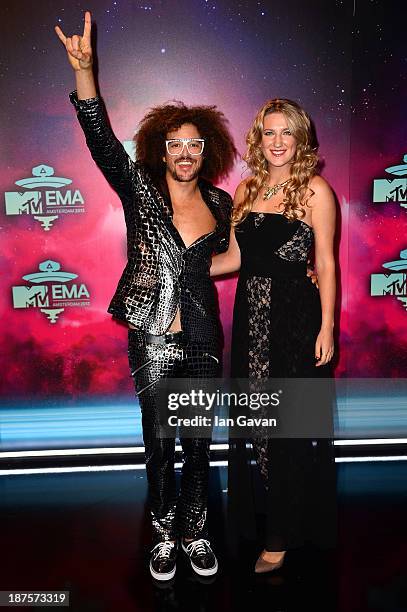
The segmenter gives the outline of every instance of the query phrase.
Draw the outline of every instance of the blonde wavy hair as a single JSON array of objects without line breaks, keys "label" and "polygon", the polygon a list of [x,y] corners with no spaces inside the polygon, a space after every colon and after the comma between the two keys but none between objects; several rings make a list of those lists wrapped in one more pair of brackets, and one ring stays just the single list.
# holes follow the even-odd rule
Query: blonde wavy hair
[{"label": "blonde wavy hair", "polygon": [[305,213],[304,208],[314,193],[309,187],[310,180],[316,173],[316,168],[318,161],[316,139],[314,138],[310,119],[306,112],[294,101],[276,98],[266,102],[258,112],[252,125],[246,137],[247,150],[243,158],[252,172],[252,176],[246,181],[244,196],[242,202],[235,206],[232,216],[232,223],[235,227],[244,220],[251,210],[261,188],[268,184],[269,177],[268,164],[261,150],[264,117],[272,113],[282,113],[286,118],[288,126],[296,141],[296,152],[291,163],[290,176],[290,181],[283,189],[284,201],[283,199],[284,210],[283,214],[291,221],[304,217]]}]

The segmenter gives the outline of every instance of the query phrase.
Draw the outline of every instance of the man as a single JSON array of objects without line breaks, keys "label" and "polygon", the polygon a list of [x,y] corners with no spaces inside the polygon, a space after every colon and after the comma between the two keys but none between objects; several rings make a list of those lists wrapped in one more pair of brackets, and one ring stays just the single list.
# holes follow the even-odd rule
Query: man
[{"label": "man", "polygon": [[144,118],[135,140],[137,147],[137,163],[132,162],[110,128],[101,100],[97,95],[92,68],[91,15],[86,11],[83,36],[66,37],[57,25],[56,32],[66,49],[70,63],[75,72],[77,89],[71,96],[93,158],[123,203],[127,230],[128,261],[108,311],[129,325],[129,361],[141,407],[154,546],[150,562],[150,572],[157,580],[168,580],[175,575],[178,536],[195,572],[205,576],[216,574],[218,563],[207,538],[206,515],[209,463],[209,439],[181,439],[184,457],[180,495],[176,496],[174,466],[175,440],[158,438],[157,380],[168,377],[214,377],[219,375],[220,351],[220,326],[213,285],[209,275],[212,254],[225,251],[228,246],[230,212],[232,203],[229,195],[207,181],[227,175],[233,166],[236,151],[223,115],[213,107],[190,107],[177,103],[154,108]]}]

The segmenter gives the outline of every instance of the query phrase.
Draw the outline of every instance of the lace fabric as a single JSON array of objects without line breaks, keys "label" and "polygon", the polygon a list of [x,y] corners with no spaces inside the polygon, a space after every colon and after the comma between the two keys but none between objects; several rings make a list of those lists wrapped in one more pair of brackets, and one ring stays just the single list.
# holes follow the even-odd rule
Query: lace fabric
[{"label": "lace fabric", "polygon": [[[289,222],[282,214],[252,213],[240,225],[236,234],[242,257],[242,266],[236,293],[233,324],[232,353],[232,377],[250,379],[250,388],[255,388],[263,378],[311,378],[330,375],[329,367],[315,368],[315,341],[321,325],[321,307],[318,291],[306,274],[306,263],[311,254],[314,239],[312,228],[301,221]],[[335,529],[335,471],[333,449],[331,440],[324,440],[313,446],[312,440],[267,438],[259,436],[250,440],[252,450],[248,449],[246,440],[230,440],[229,463],[229,519],[236,533],[252,539],[258,535],[257,514],[265,514],[265,527],[261,544],[266,550],[277,551],[295,547],[307,541],[333,541]]]},{"label": "lace fabric", "polygon": [[284,260],[295,262],[306,262],[311,248],[313,244],[313,232],[312,228],[304,223],[301,223],[291,239],[283,244],[275,253]]}]

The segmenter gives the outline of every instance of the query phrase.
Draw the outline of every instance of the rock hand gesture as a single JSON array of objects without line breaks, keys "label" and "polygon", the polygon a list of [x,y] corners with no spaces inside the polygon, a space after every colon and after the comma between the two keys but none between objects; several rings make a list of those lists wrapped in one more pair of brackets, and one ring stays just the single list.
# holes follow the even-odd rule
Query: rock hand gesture
[{"label": "rock hand gesture", "polygon": [[91,68],[93,63],[91,41],[91,15],[89,11],[85,11],[84,27],[82,36],[75,35],[67,38],[59,26],[55,26],[55,32],[65,47],[67,52],[69,61],[73,69],[77,71]]},{"label": "rock hand gesture", "polygon": [[75,72],[78,98],[81,99],[93,98],[96,94],[96,89],[92,70],[93,56],[91,42],[91,14],[86,10],[84,20],[84,27],[82,36],[76,35],[69,37],[66,36],[59,26],[55,26],[55,31],[58,37],[65,47],[70,64]]}]

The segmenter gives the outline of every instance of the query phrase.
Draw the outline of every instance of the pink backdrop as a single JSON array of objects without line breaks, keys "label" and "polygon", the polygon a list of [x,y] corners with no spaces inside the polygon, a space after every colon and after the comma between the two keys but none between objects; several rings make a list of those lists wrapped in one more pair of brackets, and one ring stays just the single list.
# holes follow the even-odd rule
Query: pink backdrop
[{"label": "pink backdrop", "polygon": [[[382,8],[367,12],[368,3],[358,2],[358,10],[320,1],[311,8],[298,1],[288,10],[285,3],[234,3],[153,3],[136,7],[133,2],[111,3],[106,0],[81,6],[62,1],[57,9],[49,0],[34,8],[27,2],[28,20],[21,26],[21,8],[6,2],[3,38],[8,69],[0,74],[7,96],[2,101],[1,125],[2,143],[0,177],[3,190],[1,276],[3,298],[0,315],[4,331],[1,360],[2,394],[7,405],[29,400],[93,398],[133,395],[126,354],[126,330],[105,312],[125,262],[125,228],[120,202],[92,162],[67,94],[74,80],[52,28],[58,21],[68,33],[80,30],[84,7],[94,11],[101,88],[117,137],[129,142],[147,108],[175,97],[188,103],[215,104],[227,115],[240,153],[244,152],[244,136],[259,106],[268,98],[277,96],[298,99],[312,116],[317,128],[324,174],[338,198],[338,261],[340,270],[338,312],[340,328],[337,376],[402,376],[406,371],[406,307],[397,296],[372,296],[371,275],[393,272],[382,265],[398,259],[406,247],[406,192],[400,192],[397,202],[373,203],[373,180],[392,177],[384,169],[402,163],[406,136],[403,97],[406,87],[400,44],[391,35],[391,20]],[[225,340],[225,362],[227,368],[235,280],[217,281]],[[38,284],[22,277],[38,272],[39,264],[51,260],[55,272],[77,274],[75,279],[42,280]],[[238,163],[228,182],[221,186],[232,193],[244,173],[244,163]],[[381,38],[363,35],[378,21],[383,25]],[[42,309],[33,287],[45,287],[41,299],[50,301]],[[15,183],[29,177],[38,179],[34,187]],[[56,187],[55,177],[73,181]],[[352,43],[350,30],[359,28]]]}]

